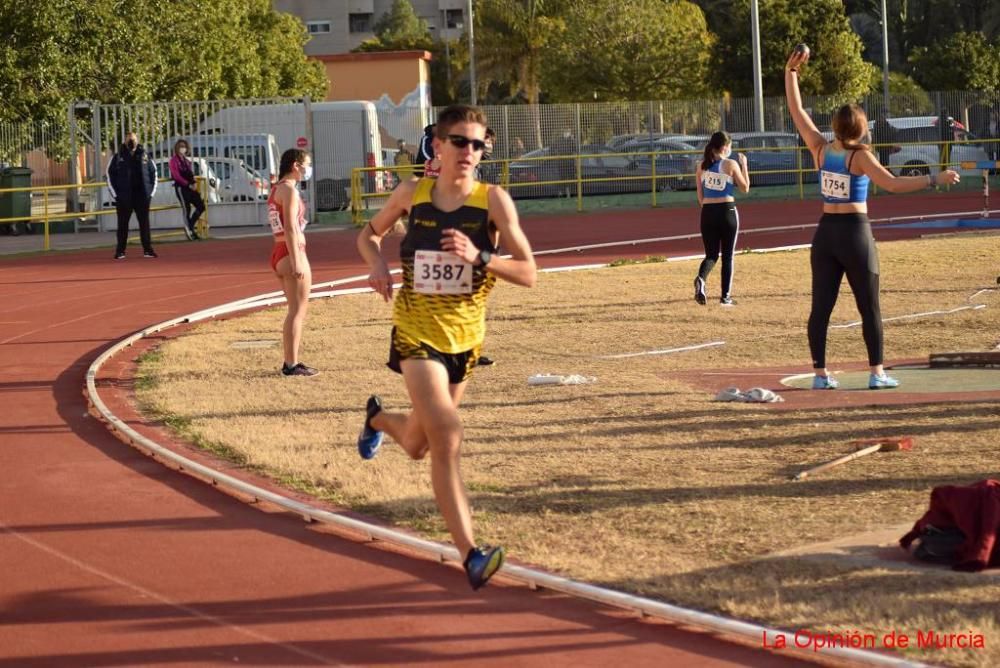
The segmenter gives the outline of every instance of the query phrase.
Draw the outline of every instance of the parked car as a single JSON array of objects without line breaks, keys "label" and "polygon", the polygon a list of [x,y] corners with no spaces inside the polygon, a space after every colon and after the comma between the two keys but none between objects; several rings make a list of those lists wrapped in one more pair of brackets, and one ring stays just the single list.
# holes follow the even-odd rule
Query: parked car
[{"label": "parked car", "polygon": [[808,151],[803,151],[797,134],[778,132],[748,132],[732,134],[733,149],[746,155],[750,174],[751,186],[788,184],[797,183],[799,178],[797,171],[800,167],[810,171],[803,174],[803,179],[807,181],[815,181],[816,177]]},{"label": "parked car", "polygon": [[269,185],[261,174],[241,160],[234,158],[221,158],[212,157],[203,159],[218,179],[218,187],[220,202],[249,202],[267,200]]},{"label": "parked car", "polygon": [[[887,168],[895,174],[905,176],[935,174],[940,171],[941,149],[941,139],[938,116],[920,116],[892,118],[887,119],[889,123],[896,131],[895,145],[890,148]],[[948,168],[954,169],[964,176],[978,174],[980,170],[963,170],[959,163],[963,161],[985,161],[990,159],[982,144],[968,143],[976,138],[967,131],[961,123],[955,122],[952,128],[952,136],[954,140],[949,149]],[[874,123],[870,121],[869,128],[873,127]]]},{"label": "parked car", "polygon": [[644,139],[648,140],[657,139],[664,137],[664,133],[652,132],[640,132],[636,133],[630,133],[612,136],[605,144],[609,149],[620,150],[625,145],[631,142]]},{"label": "parked car", "polygon": [[[159,182],[153,195],[151,202],[151,207],[166,206],[178,206],[178,201],[172,183],[169,168],[169,158],[163,157],[153,160]],[[221,201],[219,190],[219,180],[204,158],[195,157],[190,159],[192,163],[192,170],[196,177],[206,177],[208,184],[199,186],[203,197],[207,192],[206,203],[217,203]],[[108,188],[105,186],[100,189],[100,201],[103,209],[114,208],[114,201]]]},{"label": "parked car", "polygon": [[690,190],[695,188],[695,175],[698,164],[703,154],[703,148],[695,145],[674,139],[659,138],[651,141],[646,138],[628,142],[619,150],[637,154],[634,159],[641,173],[652,177],[653,155],[645,155],[655,153],[656,183],[658,190]]},{"label": "parked car", "polygon": [[[576,181],[576,160],[574,156],[541,160],[555,155],[548,146],[525,154],[510,164],[509,190],[514,198],[575,196],[577,190]],[[637,162],[603,145],[589,144],[580,147],[581,152],[580,169],[583,181],[582,190],[584,195],[636,192],[650,189],[649,180],[645,178]],[[544,183],[551,181],[564,181],[564,183]]]}]

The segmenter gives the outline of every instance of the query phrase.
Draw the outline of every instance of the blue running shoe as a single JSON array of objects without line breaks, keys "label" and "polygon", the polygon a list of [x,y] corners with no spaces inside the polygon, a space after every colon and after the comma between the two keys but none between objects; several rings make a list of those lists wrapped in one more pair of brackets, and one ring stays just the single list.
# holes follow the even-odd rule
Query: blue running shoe
[{"label": "blue running shoe", "polygon": [[900,382],[896,379],[888,376],[888,375],[884,373],[880,375],[870,374],[868,385],[869,389],[886,389],[899,387]]},{"label": "blue running shoe", "polygon": [[364,459],[372,459],[378,452],[384,436],[384,432],[373,429],[370,423],[373,417],[383,410],[379,396],[373,395],[369,397],[366,406],[366,419],[363,428],[358,437],[357,444],[360,456]]},{"label": "blue running shoe", "polygon": [[505,552],[502,547],[480,546],[470,550],[463,564],[473,590],[477,590],[486,584],[489,580],[501,567],[505,558]]},{"label": "blue running shoe", "polygon": [[812,389],[817,390],[837,389],[840,383],[831,376],[821,376],[817,375],[813,377]]}]

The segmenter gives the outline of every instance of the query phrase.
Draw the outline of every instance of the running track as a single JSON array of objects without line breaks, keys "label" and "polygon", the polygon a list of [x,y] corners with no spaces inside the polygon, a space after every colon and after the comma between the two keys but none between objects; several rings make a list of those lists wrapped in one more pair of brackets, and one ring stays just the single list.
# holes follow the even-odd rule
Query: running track
[{"label": "running track", "polygon": [[[295,517],[254,507],[157,463],[117,440],[103,425],[88,415],[82,391],[86,368],[108,344],[147,325],[202,308],[277,289],[266,265],[270,241],[261,238],[159,246],[158,260],[144,260],[133,251],[125,262],[110,261],[111,249],[1,260],[0,361],[3,408],[0,415],[0,666],[206,665],[236,662],[257,665],[462,665],[533,666],[794,665],[802,661],[660,622],[642,622],[590,603],[499,582],[474,595],[457,570],[309,528]],[[652,210],[531,219],[524,224],[536,250],[696,232],[697,210]],[[363,273],[353,248],[353,231],[311,235],[310,254],[317,282]],[[699,251],[695,240],[632,246],[540,257],[543,267],[651,255],[684,255]],[[818,205],[811,203],[741,205],[742,229],[815,222]],[[807,243],[812,230],[741,236],[740,248]],[[127,395],[131,364],[111,364],[109,372]],[[932,206],[907,197],[896,202],[895,216],[904,204],[923,214]],[[892,239],[916,233],[909,230],[877,235]],[[947,212],[949,204],[938,197],[932,207]],[[969,209],[968,198],[950,210]]]}]

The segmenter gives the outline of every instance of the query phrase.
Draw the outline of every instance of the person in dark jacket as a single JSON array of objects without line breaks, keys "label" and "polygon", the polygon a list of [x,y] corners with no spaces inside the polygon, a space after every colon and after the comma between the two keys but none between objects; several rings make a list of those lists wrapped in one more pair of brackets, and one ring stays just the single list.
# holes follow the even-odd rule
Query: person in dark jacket
[{"label": "person in dark jacket", "polygon": [[175,193],[180,203],[184,219],[184,233],[190,241],[200,239],[194,227],[206,208],[198,189],[192,161],[188,157],[190,150],[188,142],[183,139],[179,139],[174,146],[173,155],[169,163],[169,170],[174,183]]},{"label": "person in dark jacket", "polygon": [[415,162],[423,167],[414,171],[418,179],[424,176],[433,177],[437,176],[438,167],[434,164],[436,156],[433,146],[436,124],[430,124],[424,128],[424,134],[420,141]]},{"label": "person in dark jacket", "polygon": [[149,216],[150,201],[156,189],[157,180],[155,168],[143,146],[138,143],[136,134],[130,131],[126,135],[124,142],[109,163],[107,170],[107,183],[116,207],[117,215],[117,243],[114,259],[123,261],[128,238],[128,228],[133,211],[139,223],[141,241],[145,258],[157,258],[152,246]]}]

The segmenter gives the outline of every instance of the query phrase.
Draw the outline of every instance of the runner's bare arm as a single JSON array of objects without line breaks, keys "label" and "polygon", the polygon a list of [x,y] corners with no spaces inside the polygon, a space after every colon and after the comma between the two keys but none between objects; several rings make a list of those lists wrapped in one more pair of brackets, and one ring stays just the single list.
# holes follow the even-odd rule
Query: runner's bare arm
[{"label": "runner's bare arm", "polygon": [[735,164],[731,165],[732,169],[732,175],[737,186],[742,193],[748,193],[750,188],[747,164],[747,159],[745,153],[738,153],[737,158],[732,160]]},{"label": "runner's bare arm", "polygon": [[699,162],[696,169],[696,183],[697,199],[700,207],[703,203],[704,197],[701,176],[702,178],[702,167],[700,162]]},{"label": "runner's bare arm", "polygon": [[896,177],[883,166],[879,162],[870,151],[864,150],[857,153],[855,161],[863,172],[880,188],[893,193],[906,193],[918,191],[934,185],[950,185],[959,182],[959,174],[951,170],[942,170],[932,177],[928,175],[921,175]]},{"label": "runner's bare arm", "polygon": [[500,187],[495,186],[489,188],[489,216],[496,226],[504,246],[510,252],[511,258],[494,257],[489,264],[488,270],[498,277],[512,283],[527,287],[534,287],[537,279],[537,269],[529,242],[520,225],[516,206],[508,193]]},{"label": "runner's bare arm", "polygon": [[[494,255],[488,265],[488,271],[496,276],[509,282],[527,287],[534,287],[536,280],[536,268],[530,245],[519,224],[516,209],[508,193],[498,186],[489,186],[489,220],[496,226],[499,236],[505,247],[510,250],[512,258],[504,258]],[[475,246],[469,237],[456,227],[442,230],[442,249],[474,265],[479,263],[481,249]]]},{"label": "runner's bare arm", "polygon": [[382,209],[364,227],[357,237],[357,249],[371,271],[368,280],[370,286],[386,301],[392,300],[393,291],[392,281],[389,269],[381,250],[381,243],[384,236],[393,226],[400,217],[408,213],[414,190],[418,180],[401,182],[395,189]]}]

